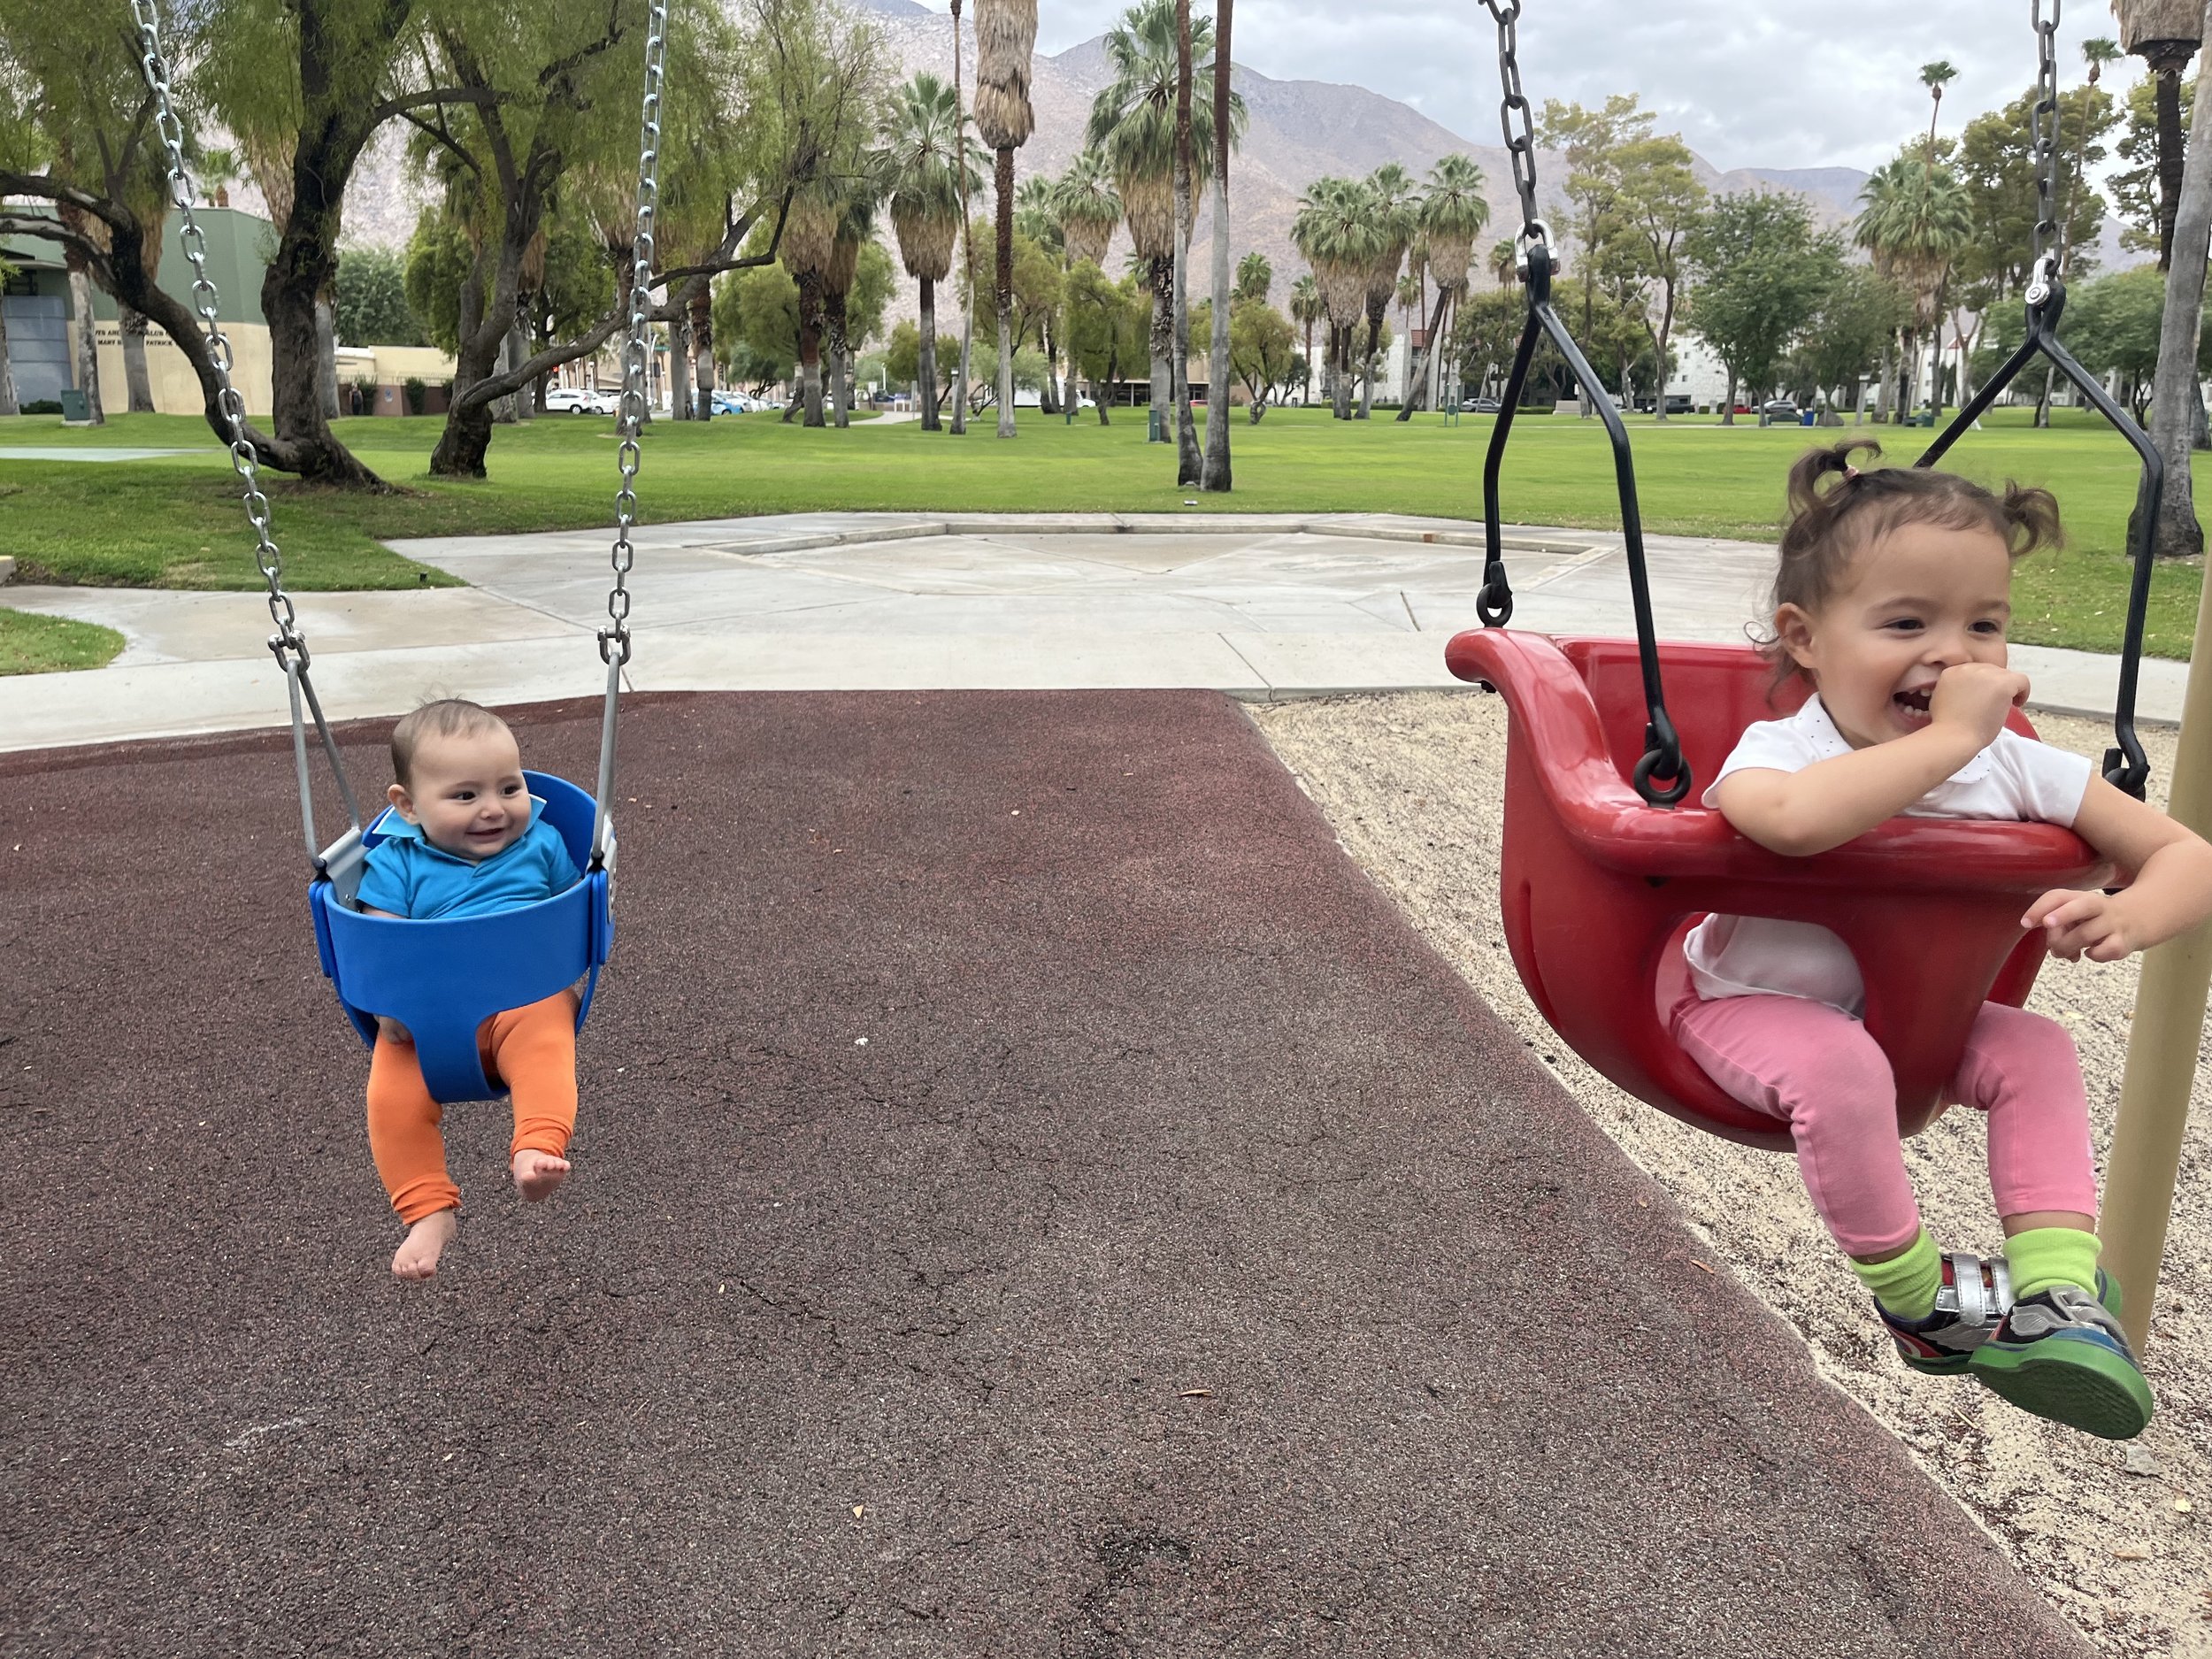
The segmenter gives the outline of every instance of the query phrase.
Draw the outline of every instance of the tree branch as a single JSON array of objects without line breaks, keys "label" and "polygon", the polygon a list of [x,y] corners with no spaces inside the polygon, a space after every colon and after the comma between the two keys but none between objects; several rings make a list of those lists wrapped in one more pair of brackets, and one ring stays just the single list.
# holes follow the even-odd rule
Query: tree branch
[{"label": "tree branch", "polygon": [[436,88],[428,91],[396,96],[373,107],[367,118],[377,126],[394,117],[405,116],[416,109],[457,104],[486,106],[503,102],[505,96],[488,87]]}]

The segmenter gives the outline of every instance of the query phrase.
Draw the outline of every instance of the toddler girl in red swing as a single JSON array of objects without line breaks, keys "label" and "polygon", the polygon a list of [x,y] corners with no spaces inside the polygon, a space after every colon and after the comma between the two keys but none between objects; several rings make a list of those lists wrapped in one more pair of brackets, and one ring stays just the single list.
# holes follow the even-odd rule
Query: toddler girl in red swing
[{"label": "toddler girl in red swing", "polygon": [[[2057,503],[2046,490],[2008,486],[2002,495],[1934,470],[1855,467],[1862,442],[1810,452],[1793,468],[1770,645],[1780,666],[1815,687],[1797,715],[1750,726],[1703,797],[1747,838],[1786,856],[1811,856],[1847,842],[1895,815],[2047,821],[2069,826],[2132,879],[2121,892],[2055,890],[2036,900],[2022,918],[2061,957],[2109,962],[2175,937],[2212,914],[2212,846],[2097,775],[2088,761],[2007,731],[2006,716],[2029,696],[2028,679],[2007,666],[2012,562],[2059,539]],[[1994,1002],[1984,1004],[1948,1092],[1986,1117],[1991,1185],[2006,1233],[2013,1304],[1995,1328],[1950,1281],[1952,1266],[1923,1228],[1896,1134],[1894,1085],[1885,1056],[1861,1023],[1864,994],[1856,962],[1832,932],[1809,924],[1715,915],[1691,934],[1686,950],[1696,994],[1675,1012],[1674,1035],[1730,1096],[1789,1125],[1811,1197],[1911,1367],[1933,1373],[1969,1372],[2024,1409],[2110,1438],[2131,1438],[2149,1422],[2153,1399],[2114,1313],[2119,1293],[2098,1267],[2096,1186],[2084,1086],[2071,1037],[2052,1020]]]}]

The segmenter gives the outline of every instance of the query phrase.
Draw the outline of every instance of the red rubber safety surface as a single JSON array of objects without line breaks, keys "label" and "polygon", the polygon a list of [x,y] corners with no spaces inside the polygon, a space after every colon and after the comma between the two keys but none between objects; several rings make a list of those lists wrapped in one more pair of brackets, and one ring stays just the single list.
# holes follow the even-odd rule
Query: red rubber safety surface
[{"label": "red rubber safety surface", "polygon": [[[617,956],[583,1045],[576,1177],[550,1203],[525,1211],[503,1188],[504,1109],[460,1106],[446,1120],[465,1225],[434,1285],[388,1278],[396,1232],[365,1147],[364,1061],[317,972],[285,754],[266,736],[0,759],[0,1651],[60,1655],[2081,1655],[2088,1649],[1869,1417],[1817,1379],[1800,1342],[1701,1256],[1677,1215],[1356,870],[1236,706],[1208,693],[731,695],[636,699],[625,709]],[[588,780],[597,710],[571,703],[518,716],[528,762]],[[356,782],[381,783],[380,727],[359,727]]]}]

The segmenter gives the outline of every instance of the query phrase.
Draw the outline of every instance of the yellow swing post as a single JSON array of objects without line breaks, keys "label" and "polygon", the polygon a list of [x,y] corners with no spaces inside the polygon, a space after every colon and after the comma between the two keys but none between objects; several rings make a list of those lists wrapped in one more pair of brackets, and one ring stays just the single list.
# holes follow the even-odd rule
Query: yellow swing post
[{"label": "yellow swing post", "polygon": [[[2101,1259],[2124,1292],[2123,1324],[2139,1355],[2145,1350],[2177,1176],[2212,971],[2212,921],[2145,954],[2103,1203]],[[2177,757],[2171,785],[2170,814],[2196,833],[2212,839],[2212,588],[2200,599]]]}]

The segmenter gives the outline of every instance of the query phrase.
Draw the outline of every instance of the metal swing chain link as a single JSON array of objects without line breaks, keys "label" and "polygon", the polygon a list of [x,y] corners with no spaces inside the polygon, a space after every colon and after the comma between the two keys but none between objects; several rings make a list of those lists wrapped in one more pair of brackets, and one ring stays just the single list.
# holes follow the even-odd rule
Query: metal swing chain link
[{"label": "metal swing chain link", "polygon": [[2056,45],[2062,0],[2052,0],[2049,20],[2043,18],[2043,0],[2031,0],[2032,22],[2038,39],[2039,62],[2037,96],[2031,109],[2032,154],[2036,170],[2038,200],[2029,301],[2033,305],[2047,298],[2057,270],[2059,227],[2055,219],[2061,122]]},{"label": "metal swing chain link", "polygon": [[1522,0],[1483,0],[1497,24],[1499,41],[1499,66],[1502,88],[1502,127],[1523,211],[1525,232],[1540,223],[1532,109],[1523,89],[1517,58],[1517,21],[1522,11]]},{"label": "metal swing chain link", "polygon": [[638,511],[634,482],[641,457],[639,436],[647,414],[652,273],[657,250],[657,171],[661,137],[661,106],[668,11],[666,0],[649,0],[641,126],[637,224],[633,248],[634,268],[630,296],[629,334],[625,348],[625,382],[621,409],[619,462],[621,481],[617,498],[617,534],[611,557],[613,578],[607,607],[610,622],[598,634],[602,659],[616,669],[630,661],[633,647],[628,625],[631,600],[626,583],[635,559],[630,535]]},{"label": "metal swing chain link", "polygon": [[159,45],[157,12],[153,0],[132,0],[139,34],[142,71],[156,101],[156,128],[166,155],[168,191],[181,219],[180,243],[193,269],[192,305],[205,327],[211,359],[219,383],[218,405],[229,428],[227,441],[234,470],[244,485],[244,503],[257,536],[256,559],[268,588],[268,610],[278,632],[268,641],[280,665],[304,671],[311,660],[292,601],[282,588],[281,554],[271,534],[269,503],[258,483],[257,454],[245,434],[246,409],[232,380],[232,348],[219,324],[218,292],[207,274],[206,241],[193,211],[193,190],[186,171],[183,127],[175,110],[167,63]]}]

